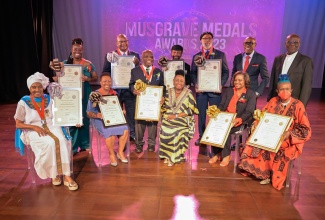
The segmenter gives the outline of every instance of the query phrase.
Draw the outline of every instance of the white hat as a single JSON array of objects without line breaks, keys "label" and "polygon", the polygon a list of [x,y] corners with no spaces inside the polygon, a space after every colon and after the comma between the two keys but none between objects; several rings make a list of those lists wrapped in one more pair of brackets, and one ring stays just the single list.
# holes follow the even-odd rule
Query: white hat
[{"label": "white hat", "polygon": [[42,84],[44,90],[49,84],[49,78],[47,77],[43,74],[39,72],[36,72],[27,79],[27,85],[29,90],[31,86],[31,85],[36,82],[38,82]]}]

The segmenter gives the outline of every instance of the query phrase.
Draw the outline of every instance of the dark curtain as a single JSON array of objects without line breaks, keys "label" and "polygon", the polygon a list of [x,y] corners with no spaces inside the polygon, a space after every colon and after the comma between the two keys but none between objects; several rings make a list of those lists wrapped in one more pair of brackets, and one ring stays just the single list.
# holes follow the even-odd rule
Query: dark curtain
[{"label": "dark curtain", "polygon": [[52,76],[52,72],[48,66],[49,62],[52,58],[52,28],[53,6],[53,0],[6,0],[1,2],[6,7],[2,7],[2,12],[0,16],[1,29],[2,29],[0,37],[1,58],[0,79],[1,84],[0,89],[1,98],[0,103],[12,103],[17,102],[23,96],[29,94],[26,81],[29,76],[36,72],[44,73],[48,77]]}]

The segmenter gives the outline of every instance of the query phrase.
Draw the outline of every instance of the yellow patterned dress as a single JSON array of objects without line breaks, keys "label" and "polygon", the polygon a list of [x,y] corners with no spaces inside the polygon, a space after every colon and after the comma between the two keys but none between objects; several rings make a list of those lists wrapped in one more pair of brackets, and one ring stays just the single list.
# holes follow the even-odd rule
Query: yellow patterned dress
[{"label": "yellow patterned dress", "polygon": [[[159,158],[167,158],[170,162],[176,163],[181,162],[185,160],[184,154],[188,147],[188,143],[191,138],[193,138],[195,121],[194,120],[194,114],[199,114],[194,97],[191,90],[186,88],[185,87],[177,99],[176,96],[175,89],[171,87],[166,93],[165,97],[165,101],[162,107],[162,111],[163,117],[161,126],[160,137],[160,145]],[[171,114],[180,114],[185,113],[188,115],[185,117],[179,117],[172,120],[166,120],[167,116]]]}]

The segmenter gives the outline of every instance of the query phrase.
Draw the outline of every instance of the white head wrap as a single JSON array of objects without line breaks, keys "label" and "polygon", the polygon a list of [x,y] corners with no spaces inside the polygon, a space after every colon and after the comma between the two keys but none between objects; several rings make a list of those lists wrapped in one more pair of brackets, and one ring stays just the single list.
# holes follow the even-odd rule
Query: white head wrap
[{"label": "white head wrap", "polygon": [[38,82],[42,84],[44,90],[49,84],[49,78],[47,77],[43,74],[39,72],[36,72],[27,79],[27,85],[29,90],[31,86],[31,85],[36,82]]}]

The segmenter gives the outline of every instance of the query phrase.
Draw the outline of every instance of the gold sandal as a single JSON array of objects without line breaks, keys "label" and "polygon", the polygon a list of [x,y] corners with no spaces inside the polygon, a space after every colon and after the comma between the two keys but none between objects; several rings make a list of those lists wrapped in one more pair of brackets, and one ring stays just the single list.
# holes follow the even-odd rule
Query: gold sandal
[{"label": "gold sandal", "polygon": [[68,190],[74,191],[78,189],[78,184],[74,181],[70,182],[70,183],[66,181],[64,181],[64,185],[68,187],[70,189]]},{"label": "gold sandal", "polygon": [[52,185],[57,186],[61,185],[62,183],[62,181],[60,177],[58,176],[54,178],[52,178]]}]

